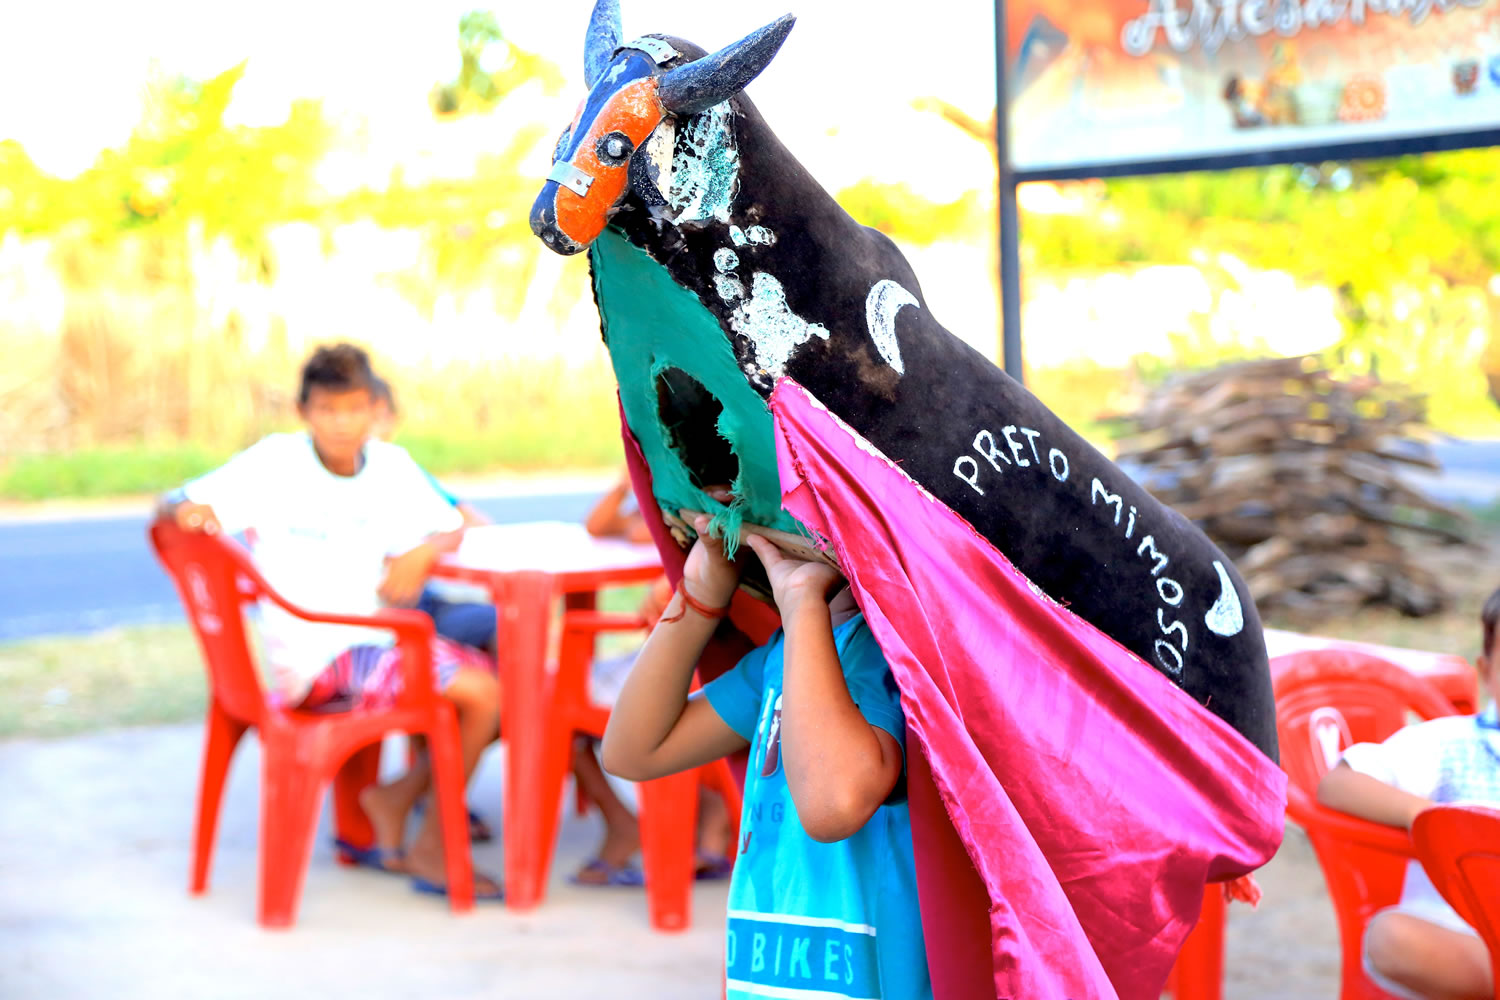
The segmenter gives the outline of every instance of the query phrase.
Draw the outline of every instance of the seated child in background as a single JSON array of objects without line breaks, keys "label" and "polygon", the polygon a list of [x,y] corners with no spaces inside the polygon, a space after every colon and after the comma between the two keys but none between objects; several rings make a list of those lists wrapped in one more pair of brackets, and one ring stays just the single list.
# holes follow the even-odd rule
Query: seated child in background
[{"label": "seated child in background", "polygon": [[[498,632],[497,610],[482,591],[475,597],[475,588],[470,585],[446,580],[428,580],[415,607],[432,618],[438,636],[494,654]],[[377,413],[371,436],[385,442],[392,439],[399,414],[392,385],[376,373],[371,387]],[[492,520],[475,506],[458,498],[424,468],[422,472],[438,495],[459,512],[466,528],[491,524]],[[470,840],[486,844],[494,839],[493,831],[484,818],[471,807],[467,810]],[[411,740],[412,751],[425,758],[425,738],[418,733]],[[358,857],[368,853],[346,850],[347,854]]]},{"label": "seated child in background", "polygon": [[[1500,590],[1494,592],[1482,609],[1482,647],[1476,666],[1491,700],[1480,715],[1443,717],[1403,728],[1381,744],[1358,744],[1347,749],[1340,763],[1321,780],[1317,797],[1324,805],[1379,823],[1408,828],[1418,813],[1436,803],[1469,803],[1500,806],[1500,730],[1495,699],[1500,698]],[[1389,993],[1402,998],[1493,998],[1492,964],[1483,941],[1443,899],[1417,860],[1409,865],[1400,903],[1377,914],[1370,922],[1364,940],[1364,963],[1368,976]]]},{"label": "seated child in background", "polygon": [[[579,885],[642,885],[644,877],[630,862],[641,844],[637,819],[616,794],[595,757],[595,741],[581,734],[574,741],[573,774],[581,789],[599,807],[606,826],[604,839],[594,856],[571,879]],[[585,520],[586,529],[595,537],[616,537],[639,543],[651,542],[650,530],[635,503],[628,472],[624,472],[615,485],[598,501]],[[724,802],[717,794],[700,790],[696,874],[697,879],[721,879],[729,875],[729,822]],[[591,694],[600,704],[612,704],[620,683],[637,656],[634,652],[596,663]],[[637,612],[653,628],[673,593],[664,575],[650,585]]]},{"label": "seated child in background", "polygon": [[592,509],[585,520],[585,527],[592,536],[601,538],[614,537],[641,544],[650,543],[652,538],[649,528],[636,503],[628,470],[623,470],[620,477],[607,493],[602,496]]},{"label": "seated child in background", "polygon": [[765,538],[751,534],[746,541],[767,571],[784,629],[690,698],[692,672],[737,586],[738,570],[708,532],[709,518],[684,512],[698,533],[677,592],[648,639],[612,711],[603,743],[603,763],[610,772],[637,781],[680,772],[748,747],[752,750],[746,778],[740,852],[731,877],[726,948],[727,997],[808,995],[913,1000],[932,997],[918,907],[909,815],[905,799],[904,722],[897,685],[862,614],[832,566],[787,556]]},{"label": "seated child in background", "polygon": [[[318,349],[302,368],[297,408],[307,430],[269,436],[164,500],[161,513],[187,530],[255,534],[254,559],[272,587],[291,602],[318,611],[368,616],[384,606],[413,606],[438,555],[457,545],[463,528],[462,516],[433,490],[427,478],[402,448],[369,438],[378,413],[373,396],[374,375],[364,350],[344,344]],[[261,609],[261,624],[276,700],[306,710],[389,705],[401,690],[400,652],[387,631],[303,621],[266,602]],[[411,873],[416,889],[445,893],[443,851],[436,810],[430,809],[409,850],[401,852],[407,815],[430,785],[430,771],[422,764],[394,783],[367,788],[360,799],[376,830],[379,866]],[[466,780],[472,773],[482,750],[497,738],[500,694],[492,659],[477,650],[439,637],[433,645],[434,684],[457,711]],[[499,898],[499,885],[475,873],[476,897]]]},{"label": "seated child in background", "polygon": [[[430,582],[424,586],[416,607],[432,617],[438,635],[463,644],[493,652],[497,633],[497,618],[494,606],[489,602],[455,598],[456,589]],[[390,440],[398,414],[392,386],[377,374],[372,387],[377,413],[373,436],[381,440]],[[422,469],[434,491],[460,513],[465,528],[493,523],[482,511],[451,493],[434,476]]]}]

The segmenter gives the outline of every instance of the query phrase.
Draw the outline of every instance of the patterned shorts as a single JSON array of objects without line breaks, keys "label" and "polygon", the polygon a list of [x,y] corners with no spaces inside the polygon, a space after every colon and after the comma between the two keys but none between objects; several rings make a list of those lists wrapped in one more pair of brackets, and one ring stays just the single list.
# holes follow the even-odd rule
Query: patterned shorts
[{"label": "patterned shorts", "polygon": [[[299,706],[304,711],[339,705],[350,708],[379,709],[391,707],[404,685],[399,647],[356,645],[344,651],[315,679],[310,690]],[[460,669],[467,668],[496,673],[494,659],[482,651],[439,637],[434,637],[432,651],[435,688],[440,692],[446,689]]]}]

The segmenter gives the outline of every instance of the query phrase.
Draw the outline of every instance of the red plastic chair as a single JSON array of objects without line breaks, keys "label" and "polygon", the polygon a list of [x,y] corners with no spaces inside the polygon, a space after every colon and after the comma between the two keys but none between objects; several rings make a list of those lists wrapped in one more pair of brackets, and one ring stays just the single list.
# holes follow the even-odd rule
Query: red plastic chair
[{"label": "red plastic chair", "polygon": [[1198,922],[1185,940],[1171,971],[1165,990],[1177,1000],[1219,1000],[1222,994],[1224,939],[1227,906],[1223,883],[1210,883],[1205,888],[1204,899]]},{"label": "red plastic chair", "polygon": [[[223,786],[233,751],[248,728],[258,729],[263,748],[258,921],[265,927],[289,927],[293,924],[317,824],[322,789],[331,778],[336,780],[335,821],[341,835],[356,843],[369,843],[373,833],[357,802],[358,791],[376,777],[381,737],[393,730],[427,734],[442,827],[450,905],[454,913],[473,909],[473,879],[467,834],[461,750],[453,706],[437,696],[431,678],[432,619],[417,611],[385,610],[369,617],[315,613],[293,606],[269,587],[242,546],[223,536],[187,532],[164,520],[150,527],[151,544],[175,584],[201,647],[208,674],[210,693],[190,886],[195,895],[206,891]],[[404,691],[390,710],[319,714],[280,709],[267,700],[247,639],[241,605],[265,597],[295,616],[311,621],[380,627],[394,632],[402,653]]]},{"label": "red plastic chair", "polygon": [[1434,885],[1455,910],[1478,931],[1490,954],[1494,982],[1500,983],[1500,810],[1475,806],[1440,805],[1423,811],[1414,821],[1411,832],[1417,855]]},{"label": "red plastic chair", "polygon": [[[720,760],[693,771],[638,784],[642,859],[651,924],[658,930],[677,931],[688,927],[694,871],[699,785],[707,786],[723,796],[731,821],[731,845],[738,842],[741,790],[726,761]],[[548,745],[541,778],[548,807],[543,809],[534,832],[539,839],[535,856],[543,874],[551,868],[563,791],[570,770],[573,733],[602,736],[609,717],[609,709],[591,702],[587,686],[597,639],[605,633],[639,631],[648,625],[639,615],[594,610],[595,593],[567,594],[556,670],[547,700]]]},{"label": "red plastic chair", "polygon": [[1381,742],[1406,724],[1408,711],[1426,719],[1456,714],[1454,707],[1433,684],[1373,655],[1349,650],[1327,649],[1293,653],[1277,659],[1272,668],[1282,766],[1289,776],[1287,817],[1305,829],[1321,865],[1338,920],[1342,953],[1341,1000],[1384,1000],[1388,995],[1368,980],[1361,967],[1361,946],[1365,927],[1375,912],[1398,902],[1409,861],[1415,856],[1407,831],[1369,822],[1319,805],[1316,800],[1317,782],[1337,763],[1341,751],[1356,742]]}]

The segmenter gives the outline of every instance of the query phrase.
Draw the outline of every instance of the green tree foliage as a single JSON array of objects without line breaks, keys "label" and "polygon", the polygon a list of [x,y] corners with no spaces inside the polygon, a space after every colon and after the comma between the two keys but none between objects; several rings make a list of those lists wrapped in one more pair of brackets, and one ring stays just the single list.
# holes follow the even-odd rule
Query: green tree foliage
[{"label": "green tree foliage", "polygon": [[[79,489],[96,465],[135,466],[154,489],[168,477],[153,456],[183,454],[193,461],[239,448],[286,417],[285,380],[299,358],[280,308],[305,308],[298,288],[285,299],[237,287],[247,283],[279,283],[271,233],[288,222],[304,222],[322,231],[330,247],[337,228],[357,222],[420,233],[422,252],[396,273],[370,275],[429,311],[443,295],[488,291],[501,318],[520,315],[543,249],[525,217],[539,180],[522,167],[530,153],[550,146],[552,124],[528,124],[504,103],[522,89],[560,87],[563,74],[540,57],[494,39],[493,18],[468,18],[458,47],[495,87],[497,128],[476,122],[492,149],[463,177],[412,183],[395,167],[385,188],[334,194],[319,185],[319,167],[343,138],[316,101],[297,102],[280,125],[236,125],[229,109],[246,67],[238,65],[205,81],[159,74],[131,137],[73,179],[50,177],[14,142],[0,143],[0,237],[22,236],[21,259],[38,261],[36,301],[48,305],[60,289],[63,299],[55,320],[44,308],[0,331],[0,356],[16,362],[0,384],[0,464],[0,495]],[[421,401],[424,377],[441,389],[427,406],[412,405],[410,433],[455,439],[494,461],[531,461],[544,449],[497,450],[496,441],[525,437],[494,400],[516,397],[493,369],[465,366],[455,371],[403,375],[403,395]],[[545,384],[561,393],[554,408],[524,413],[538,428],[592,417],[591,401],[614,398],[574,374]],[[590,421],[584,450],[553,449],[562,461],[584,462],[619,445],[607,422]],[[221,239],[240,250],[234,289],[205,288],[201,266],[223,259]],[[586,274],[573,268],[574,278],[556,283],[549,306],[562,313],[587,292]],[[75,475],[47,459],[89,449]],[[31,274],[6,274],[8,292],[29,296]],[[514,374],[519,386],[539,386],[538,363]],[[271,314],[246,318],[240,309],[268,304]],[[99,488],[123,489],[121,480],[104,477]],[[39,466],[19,462],[22,454],[36,455]],[[120,457],[145,448],[138,463]],[[463,132],[464,126],[441,124],[436,129]]]},{"label": "green tree foliage", "polygon": [[[162,74],[151,82],[142,118],[123,148],[102,151],[93,167],[66,182],[41,172],[17,142],[0,143],[0,234],[46,235],[66,231],[97,241],[128,233],[157,237],[172,245],[189,225],[201,226],[207,237],[226,235],[260,264],[268,278],[275,264],[259,250],[268,227],[294,220],[331,225],[368,218],[383,226],[422,230],[435,252],[433,274],[411,276],[414,284],[468,287],[493,276],[503,257],[507,280],[495,290],[503,314],[518,313],[540,251],[523,212],[515,209],[535,181],[520,169],[526,156],[546,139],[547,126],[533,124],[497,134],[495,154],[482,158],[471,177],[411,185],[396,172],[387,189],[330,197],[316,184],[315,169],[337,137],[318,101],[297,101],[285,122],[269,127],[227,126],[224,117],[247,65],[242,63],[204,81]],[[565,82],[557,66],[504,40],[493,13],[472,11],[461,19],[457,38],[461,72],[453,85],[457,109],[473,112],[488,110],[520,87],[531,84],[553,93]]]},{"label": "green tree foliage", "polygon": [[528,83],[538,83],[548,95],[556,93],[565,83],[557,66],[544,58],[516,47],[506,40],[493,13],[476,10],[464,14],[460,20],[458,35],[460,66],[457,79],[433,88],[430,99],[434,111],[441,115],[456,115],[490,110],[511,90]]},{"label": "green tree foliage", "polygon": [[970,192],[949,203],[935,203],[917,194],[905,183],[889,184],[866,178],[840,191],[837,198],[841,206],[862,224],[915,244],[926,245],[955,235],[975,232],[990,223],[987,205],[978,192]]},{"label": "green tree foliage", "polygon": [[[518,245],[535,243],[523,219],[501,219],[492,209],[509,201],[507,189],[533,181],[519,176],[519,162],[544,136],[545,126],[522,128],[497,139],[497,152],[468,180],[413,187],[394,177],[390,190],[331,199],[317,187],[314,170],[337,136],[317,100],[295,101],[286,122],[270,127],[230,126],[223,119],[247,66],[243,62],[205,81],[161,74],[150,82],[143,116],[124,147],[102,151],[96,163],[75,179],[61,181],[40,171],[17,142],[0,142],[0,231],[37,235],[78,228],[95,238],[147,228],[169,235],[194,221],[210,235],[227,234],[243,247],[253,248],[265,227],[289,221],[373,217],[384,225],[433,226],[466,245],[450,255],[462,273],[475,245],[490,249],[513,238]],[[433,99],[448,112],[485,112],[522,86],[535,85],[552,94],[565,83],[560,70],[546,59],[507,42],[493,14],[477,10],[461,17],[458,33],[459,76],[445,88],[452,91],[452,107]],[[484,233],[477,243],[469,236]]]},{"label": "green tree foliage", "polygon": [[1115,262],[1186,263],[1194,249],[1232,253],[1254,266],[1281,268],[1302,279],[1359,291],[1386,286],[1418,269],[1431,270],[1451,284],[1484,284],[1500,267],[1500,200],[1483,195],[1484,178],[1500,168],[1500,151],[1486,149],[1350,164],[1294,165],[1106,181],[1096,211],[1078,215],[1035,216],[1023,220],[1028,263],[1043,268],[1095,267]]},{"label": "green tree foliage", "polygon": [[[1146,264],[1192,265],[1228,253],[1253,268],[1287,271],[1302,284],[1322,284],[1336,291],[1345,334],[1337,352],[1346,364],[1376,369],[1383,376],[1407,381],[1431,393],[1433,419],[1449,428],[1492,427],[1498,415],[1486,393],[1500,400],[1500,299],[1494,277],[1500,272],[1500,199],[1493,196],[1494,177],[1500,176],[1500,149],[1480,149],[1350,163],[1303,164],[1089,182],[1071,187],[1089,207],[1076,213],[1024,214],[1022,221],[1022,262],[1029,273],[1094,272]],[[946,206],[929,202],[905,188],[865,182],[838,194],[851,215],[898,238],[921,245],[980,227],[994,231],[987,203],[982,212],[957,213],[957,204],[981,205],[977,198]],[[1170,368],[1232,361],[1234,348],[1199,339],[1167,361]],[[915,102],[986,145],[992,130],[939,100]]]},{"label": "green tree foliage", "polygon": [[42,220],[57,196],[58,182],[37,167],[21,145],[13,140],[0,141],[0,234],[15,229],[23,233],[38,231],[43,228]]},{"label": "green tree foliage", "polygon": [[1500,150],[1482,149],[1345,164],[1291,165],[1222,172],[1105,181],[1092,211],[1073,215],[1032,216],[1023,220],[1024,263],[1040,270],[1097,270],[1125,263],[1192,263],[1195,255],[1229,253],[1254,268],[1284,270],[1303,283],[1321,284],[1336,290],[1345,334],[1336,352],[1342,362],[1407,383],[1430,395],[1432,420],[1448,429],[1493,431],[1497,415],[1486,385],[1486,342],[1500,343],[1500,298],[1494,294],[1493,279],[1500,270],[1500,200],[1484,194],[1500,167]]},{"label": "green tree foliage", "polygon": [[62,181],[41,174],[14,142],[0,147],[0,189],[10,193],[0,197],[0,230],[36,234],[79,228],[96,238],[148,226],[174,232],[196,219],[209,234],[226,234],[243,246],[253,246],[267,222],[309,217],[318,200],[312,170],[326,150],[332,132],[317,101],[296,101],[285,123],[269,127],[228,127],[223,118],[246,64],[242,63],[204,82],[182,77],[159,77],[149,84],[144,116],[123,148],[103,151],[93,166],[73,180]]}]

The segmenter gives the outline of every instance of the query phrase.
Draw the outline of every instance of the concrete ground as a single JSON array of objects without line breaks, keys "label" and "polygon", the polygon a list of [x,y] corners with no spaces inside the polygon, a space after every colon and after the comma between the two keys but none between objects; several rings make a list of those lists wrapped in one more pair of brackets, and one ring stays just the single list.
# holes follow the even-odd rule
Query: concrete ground
[{"label": "concrete ground", "polygon": [[[591,851],[600,828],[596,817],[565,819],[546,903],[525,915],[488,903],[463,917],[452,917],[441,899],[414,894],[405,879],[335,864],[325,815],[309,871],[297,924],[290,932],[262,931],[255,922],[259,747],[253,738],[242,743],[229,776],[209,894],[194,899],[186,891],[202,727],[187,725],[113,731],[64,741],[0,742],[0,1000],[239,1000],[358,997],[363,1000],[587,997],[701,1000],[718,995],[726,884],[703,885],[695,889],[693,927],[680,934],[651,931],[642,889],[577,889],[564,879]],[[492,751],[476,777],[470,800],[499,828],[500,758]],[[503,867],[498,843],[475,848],[476,866],[497,875]],[[387,753],[398,765],[405,754]]]},{"label": "concrete ground", "polygon": [[[650,931],[642,890],[572,888],[564,877],[587,856],[599,831],[597,818],[565,817],[547,902],[527,915],[490,904],[465,917],[452,917],[439,899],[415,895],[402,878],[336,865],[327,841],[326,817],[309,871],[297,927],[288,932],[264,932],[254,923],[259,755],[256,740],[245,741],[231,770],[209,894],[194,899],[185,892],[202,727],[184,725],[123,730],[58,741],[0,742],[0,1000],[239,1000],[357,997],[363,1000],[589,997],[707,1000],[717,997],[726,888],[722,883],[695,889],[693,928],[671,936]],[[1232,905],[1226,952],[1225,1000],[1319,1000],[1337,995],[1337,939],[1322,879],[1305,839],[1294,828],[1277,858],[1258,875],[1266,897],[1258,911]],[[500,821],[499,756],[493,752],[482,765],[470,798],[491,820]],[[475,863],[487,872],[501,871],[499,844],[477,846]]]}]

